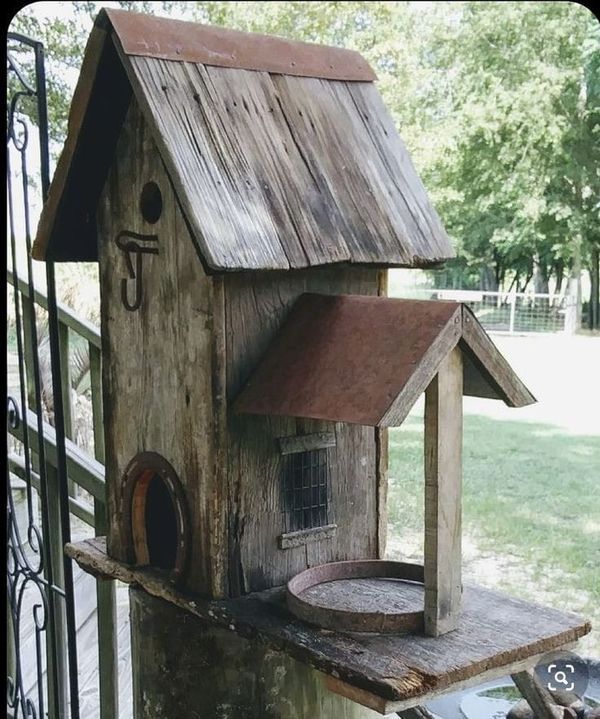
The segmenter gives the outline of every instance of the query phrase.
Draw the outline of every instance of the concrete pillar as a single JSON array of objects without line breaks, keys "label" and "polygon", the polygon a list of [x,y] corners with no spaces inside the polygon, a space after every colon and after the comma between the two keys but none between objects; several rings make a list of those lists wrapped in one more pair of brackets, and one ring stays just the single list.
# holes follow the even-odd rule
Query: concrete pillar
[{"label": "concrete pillar", "polygon": [[142,590],[130,588],[133,675],[134,719],[381,719],[381,715],[328,691],[324,686],[319,673],[282,653],[271,650],[254,641],[246,640],[227,630],[208,626],[195,616],[163,600],[153,597]]}]

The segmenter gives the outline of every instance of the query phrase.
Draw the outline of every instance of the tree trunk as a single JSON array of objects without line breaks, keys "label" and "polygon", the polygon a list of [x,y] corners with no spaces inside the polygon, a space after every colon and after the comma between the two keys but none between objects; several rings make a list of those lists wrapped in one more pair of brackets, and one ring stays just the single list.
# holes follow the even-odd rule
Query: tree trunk
[{"label": "tree trunk", "polygon": [[592,246],[590,253],[590,266],[589,266],[591,286],[589,304],[589,328],[593,330],[600,329],[600,249],[596,246]]},{"label": "tree trunk", "polygon": [[231,631],[208,626],[192,614],[132,586],[130,590],[134,719],[376,719],[382,715],[326,690],[319,672],[284,655],[240,637]]},{"label": "tree trunk", "polygon": [[496,275],[494,270],[489,266],[485,266],[480,269],[480,286],[482,291],[497,291],[498,287]]},{"label": "tree trunk", "polygon": [[533,278],[534,284],[534,292],[537,294],[549,294],[548,274],[547,269],[537,255],[534,262],[534,274]]},{"label": "tree trunk", "polygon": [[518,292],[525,292],[533,276],[533,270],[529,272],[528,273],[523,284],[519,290],[519,286],[517,289]]},{"label": "tree trunk", "polygon": [[556,284],[555,289],[555,294],[559,294],[561,293],[564,277],[564,263],[562,260],[558,260],[555,265]]},{"label": "tree trunk", "polygon": [[574,243],[573,258],[569,279],[567,303],[565,318],[565,332],[572,334],[581,329],[582,307],[582,299],[581,276],[582,265],[581,260],[581,239],[579,236]]}]

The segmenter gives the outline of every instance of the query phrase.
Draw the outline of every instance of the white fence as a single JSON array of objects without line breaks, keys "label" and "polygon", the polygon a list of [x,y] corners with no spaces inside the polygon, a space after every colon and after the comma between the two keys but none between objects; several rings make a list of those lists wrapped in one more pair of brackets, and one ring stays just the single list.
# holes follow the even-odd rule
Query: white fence
[{"label": "white fence", "polygon": [[574,325],[575,298],[568,295],[526,293],[436,289],[415,289],[403,292],[402,296],[418,299],[427,299],[450,300],[462,302],[470,307],[485,329],[490,331],[514,333],[561,332],[569,332]]}]

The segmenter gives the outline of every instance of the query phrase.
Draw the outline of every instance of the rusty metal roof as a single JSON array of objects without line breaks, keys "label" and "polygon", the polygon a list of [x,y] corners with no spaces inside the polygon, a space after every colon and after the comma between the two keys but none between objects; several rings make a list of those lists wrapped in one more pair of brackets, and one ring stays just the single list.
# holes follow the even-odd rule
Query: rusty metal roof
[{"label": "rusty metal roof", "polygon": [[128,55],[158,58],[183,62],[199,63],[207,65],[344,81],[373,81],[377,78],[369,64],[358,52],[342,48],[290,40],[282,37],[246,32],[113,9],[104,9],[106,15],[119,39],[124,52]]},{"label": "rusty metal roof", "polygon": [[89,39],[70,112],[68,134],[39,223],[33,257],[58,261],[91,261],[97,259],[96,209],[115,153],[118,137],[131,102],[138,102],[162,158],[205,268],[210,272],[291,269],[339,263],[408,267],[436,265],[455,253],[376,88],[372,70],[359,54],[351,51],[114,10],[102,10]]},{"label": "rusty metal roof", "polygon": [[[430,383],[446,355],[459,343],[465,357],[464,394],[502,399],[511,406],[522,406],[535,401],[466,306],[453,302],[410,300],[365,296],[304,294],[298,301],[234,404],[234,410],[239,413],[301,417],[379,426],[399,425],[414,403]],[[391,421],[387,412],[394,403],[396,410]]]}]

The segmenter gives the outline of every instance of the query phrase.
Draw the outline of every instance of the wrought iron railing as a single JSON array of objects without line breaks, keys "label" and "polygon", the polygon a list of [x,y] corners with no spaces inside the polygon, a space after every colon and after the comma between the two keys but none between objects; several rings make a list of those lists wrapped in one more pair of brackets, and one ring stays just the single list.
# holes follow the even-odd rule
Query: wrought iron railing
[{"label": "wrought iron railing", "polygon": [[[13,376],[9,378],[8,415],[9,447],[7,477],[7,620],[8,636],[7,715],[33,719],[44,717],[77,719],[80,715],[76,610],[72,563],[63,553],[64,543],[70,541],[72,522],[76,519],[94,528],[95,534],[105,534],[104,453],[101,395],[101,347],[98,329],[57,303],[53,263],[45,263],[45,279],[34,273],[31,252],[33,194],[44,198],[50,183],[43,46],[37,41],[9,32],[7,60],[8,83],[7,182],[9,249],[8,291],[9,297],[8,346],[13,355]],[[114,582],[97,580],[99,714],[104,719],[119,717]],[[74,428],[69,355],[72,342],[88,347],[93,449],[93,457],[72,442]]]}]

